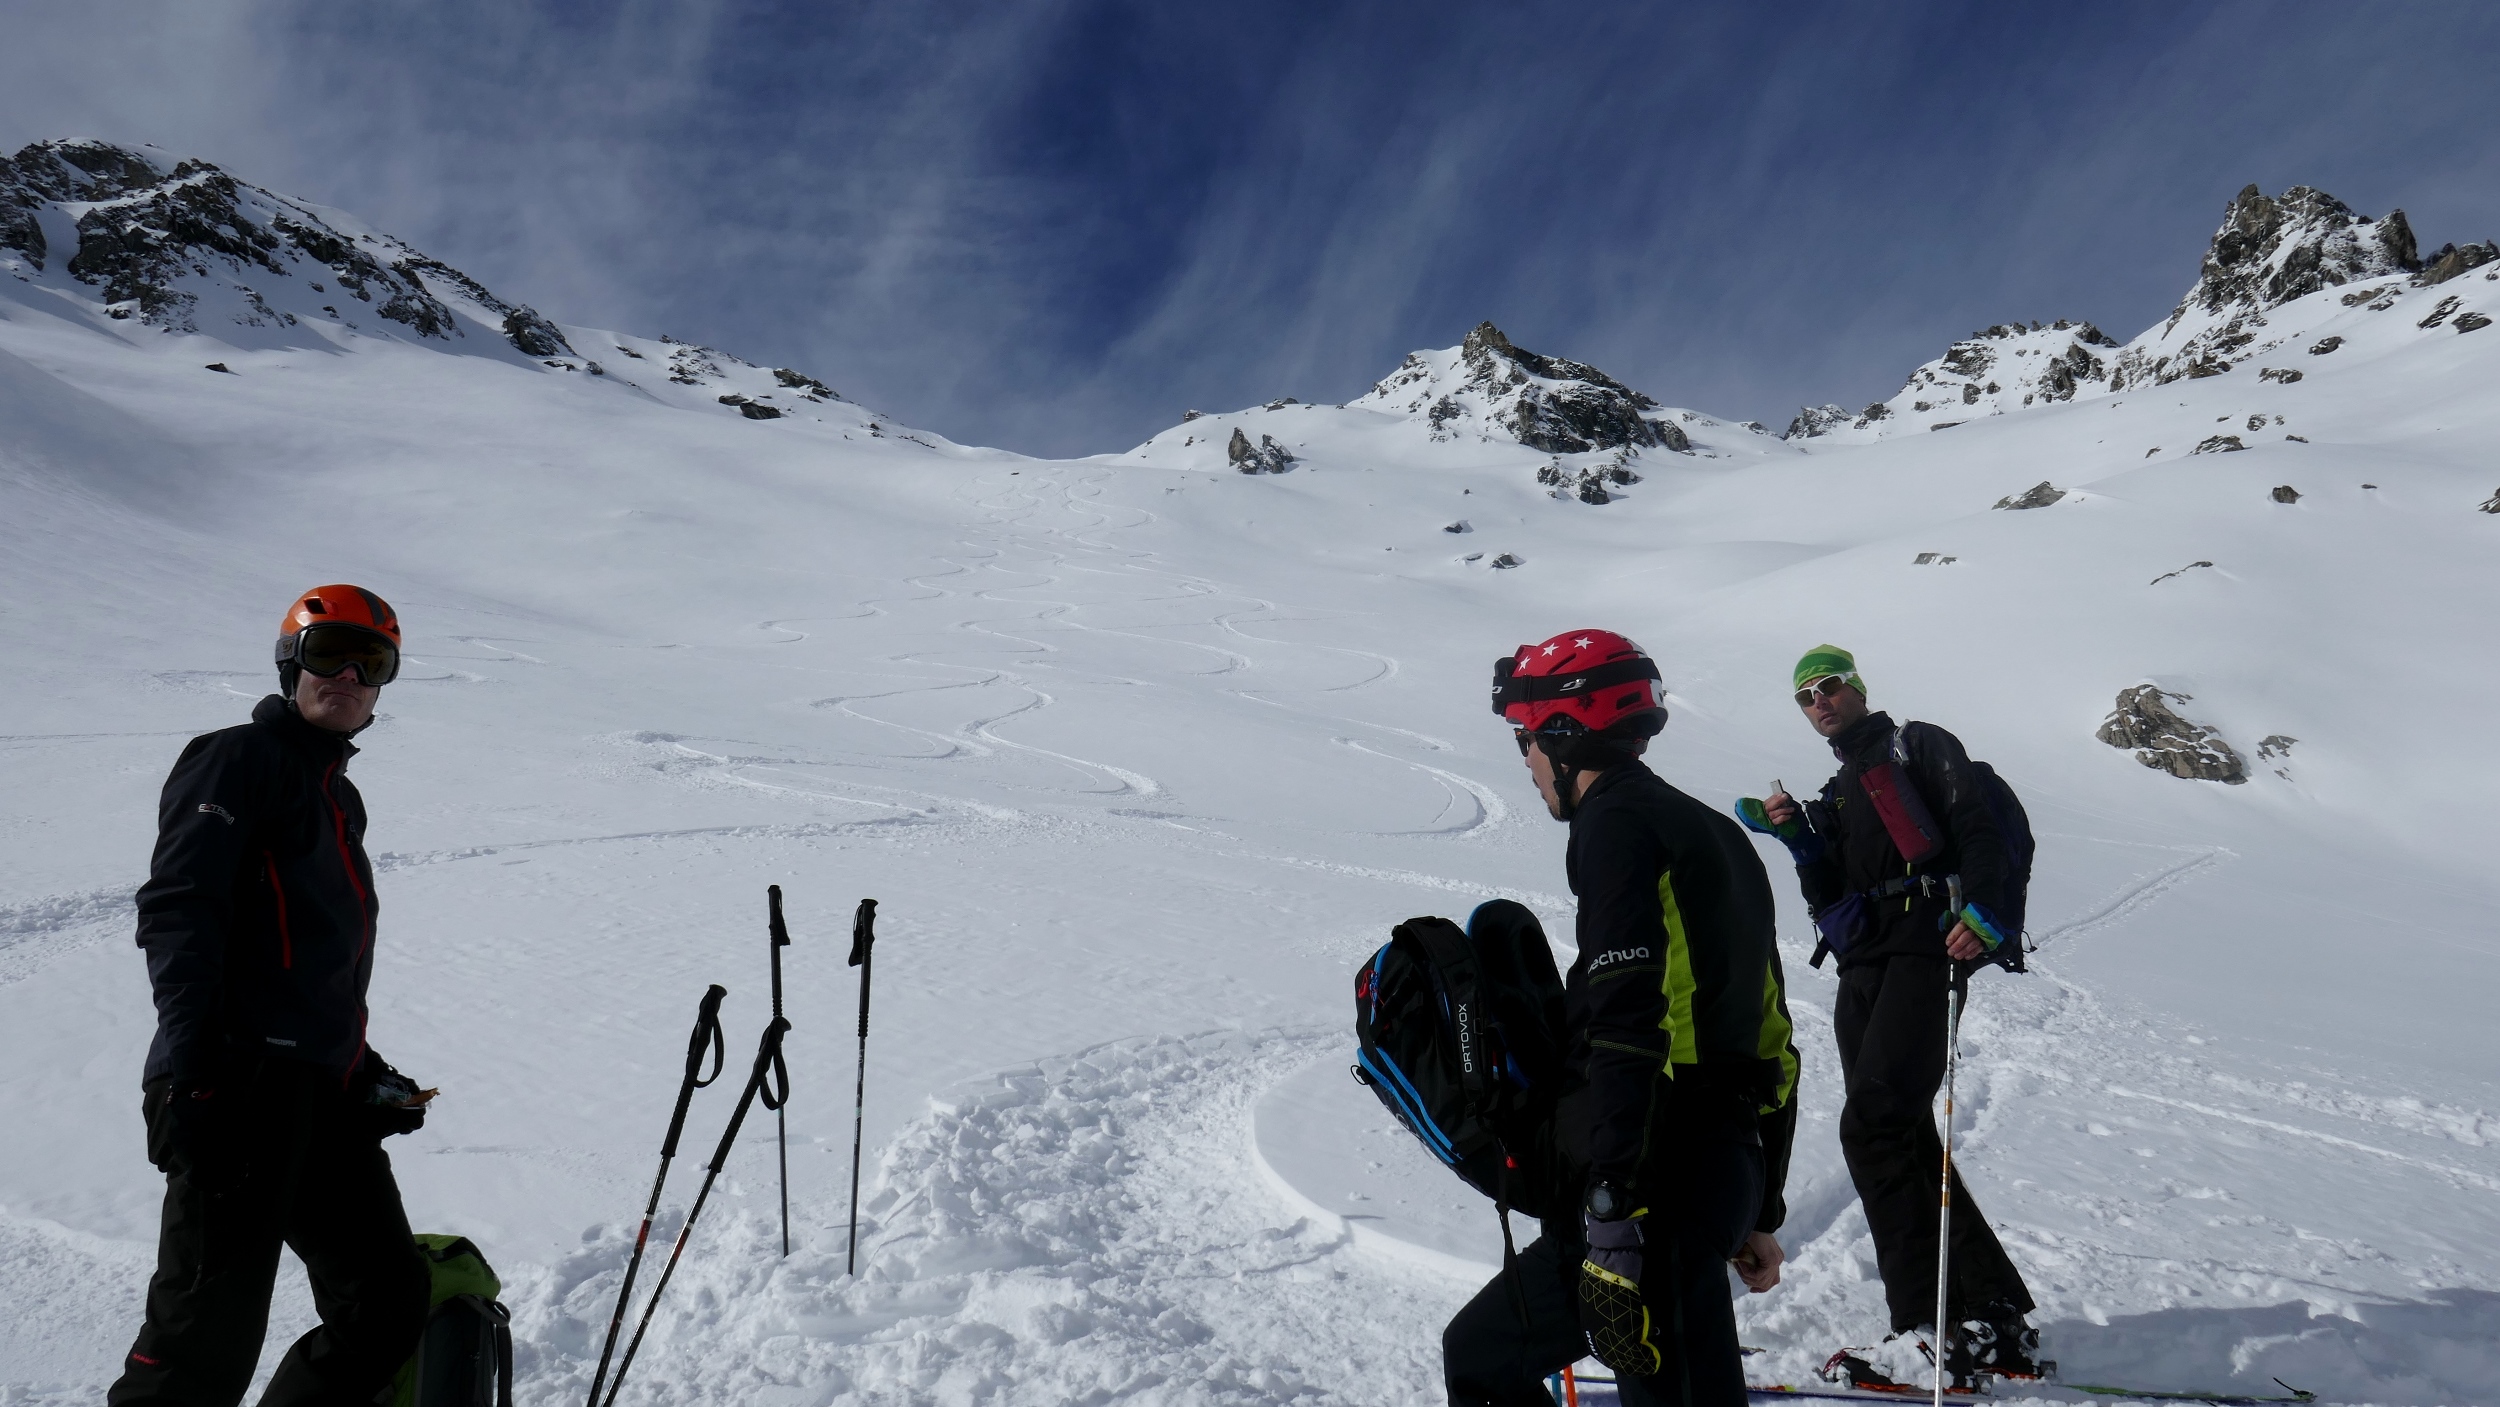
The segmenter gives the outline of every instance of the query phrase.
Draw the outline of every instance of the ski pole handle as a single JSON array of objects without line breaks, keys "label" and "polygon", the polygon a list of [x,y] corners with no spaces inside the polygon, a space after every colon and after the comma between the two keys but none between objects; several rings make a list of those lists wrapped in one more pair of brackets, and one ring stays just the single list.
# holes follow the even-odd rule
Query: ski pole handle
[{"label": "ski pole handle", "polygon": [[[687,1053],[684,1077],[662,1150],[663,1160],[675,1156],[693,1092],[714,1082],[720,1075],[725,1057],[725,1046],[718,1018],[719,1008],[727,993],[719,984],[711,984],[701,1001],[697,1021],[691,1036]],[[706,1079],[700,1073],[708,1038],[713,1064],[712,1075]]]},{"label": "ski pole handle", "polygon": [[[877,903],[872,897],[860,901],[855,914],[852,947],[845,965],[864,968],[870,965],[875,937],[874,929]],[[869,988],[863,974],[859,1014],[859,1039],[864,1042],[868,1034],[869,1011]]]}]

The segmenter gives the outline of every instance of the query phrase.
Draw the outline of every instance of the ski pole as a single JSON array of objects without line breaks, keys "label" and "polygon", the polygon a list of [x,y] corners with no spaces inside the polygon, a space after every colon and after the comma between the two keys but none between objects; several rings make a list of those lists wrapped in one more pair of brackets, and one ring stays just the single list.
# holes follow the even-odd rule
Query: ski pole
[{"label": "ski pole", "polygon": [[[1945,1392],[1946,1358],[1947,1291],[1949,1280],[1953,1126],[1961,989],[1957,979],[1957,961],[1947,952],[1947,1047],[1937,1276],[1936,1365],[1933,1407],[1942,1407]],[[1947,877],[1949,918],[1957,921],[1962,910],[1960,876]]]},{"label": "ski pole", "polygon": [[860,991],[858,1007],[858,1072],[855,1087],[855,1127],[848,1248],[847,1274],[855,1275],[859,1185],[864,1119],[864,1095],[865,1061],[869,1024],[872,960],[876,899],[861,899],[855,915],[852,947],[846,964],[860,968]]},{"label": "ski pole", "polygon": [[[791,940],[783,918],[780,886],[768,885],[772,1014],[775,1020],[783,1020],[781,949],[790,945]],[[785,1259],[789,1252],[789,1216],[787,1186],[786,1119],[787,1078],[785,1068],[780,1075],[782,1086],[782,1102],[773,1106],[776,1115],[780,1189],[782,1255]]]},{"label": "ski pole", "polygon": [[[786,1072],[782,1061],[781,1042],[789,1023],[776,1016],[764,1031],[750,1076],[712,1158],[696,1198],[676,1238],[670,1256],[626,1350],[606,1399],[607,1407],[613,1407],[622,1384],[691,1235],[691,1231],[725,1162],[751,1105],[760,1098],[767,1108],[777,1109],[787,1093]],[[777,1093],[770,1082],[776,1074],[782,1080]]]},{"label": "ski pole", "polygon": [[[668,1169],[675,1155],[693,1092],[714,1082],[722,1071],[725,1052],[717,1014],[727,991],[713,983],[702,999],[687,1051],[684,1075],[663,1145],[659,1167],[626,1270],[586,1407],[596,1407],[659,1203]],[[699,1074],[707,1039],[712,1053],[713,1071],[708,1078]]]}]

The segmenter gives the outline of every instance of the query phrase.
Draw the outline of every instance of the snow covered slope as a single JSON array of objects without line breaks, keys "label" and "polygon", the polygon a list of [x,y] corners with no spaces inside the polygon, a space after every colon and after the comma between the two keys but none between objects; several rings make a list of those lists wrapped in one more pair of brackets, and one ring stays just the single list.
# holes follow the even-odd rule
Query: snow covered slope
[{"label": "snow covered slope", "polygon": [[[1193,418],[1128,453],[1055,463],[957,446],[720,353],[559,325],[568,352],[526,355],[450,274],[415,268],[461,337],[362,312],[333,326],[291,301],[338,266],[188,256],[162,287],[198,300],[159,323],[63,262],[85,187],[33,202],[45,256],[0,289],[0,1056],[0,1391],[8,1402],[93,1401],[136,1325],[160,1185],[141,1160],[134,1080],[153,1020],[128,925],[160,778],[186,736],[236,721],[262,691],[274,611],[313,581],[363,580],[401,609],[411,658],[359,760],[384,899],[374,1043],[445,1093],[427,1130],[392,1147],[417,1223],[475,1235],[507,1277],[526,1403],[579,1402],[630,1241],[695,997],[717,979],[739,1044],[764,1024],[763,885],[789,891],[794,1255],[778,1262],[769,1125],[751,1121],[625,1391],[632,1402],[1436,1402],[1438,1325],[1491,1273],[1492,1222],[1345,1078],[1347,978],[1394,921],[1511,895],[1567,931],[1560,847],[1482,693],[1493,656],[1574,623],[1615,625],[1656,652],[1673,692],[1659,770],[1715,804],[1830,767],[1785,696],[1789,662],[1826,638],[1856,648],[1881,705],[1950,726],[2021,788],[2041,837],[2031,977],[1982,979],[1965,1048],[1965,1149],[1975,1193],[2032,1279],[2053,1351],[2076,1377],[2258,1389],[2276,1374],[2340,1401],[2474,1402],[2500,1377],[2500,1032],[2491,1024],[2496,760],[2481,717],[2500,667],[2475,648],[2497,606],[2500,334],[2453,330],[2494,292],[2484,270],[2345,309],[2335,288],[2278,304],[2234,368],[1847,446],[1688,413],[1484,329],[1343,407],[1269,406]],[[1807,1064],[1785,1287],[1741,1306],[1765,1373],[1787,1376],[1881,1326],[1870,1248],[1838,1158],[1829,974],[1806,970],[1803,910],[1783,894],[1782,926]],[[842,1277],[853,993],[842,928],[859,896],[882,901],[860,1279]],[[2150,683],[2243,762],[2241,785],[2177,777],[2095,737],[2123,694]],[[688,1146],[707,1149],[731,1101],[726,1085],[697,1099]],[[294,1283],[264,1362],[311,1314]],[[237,323],[241,286],[296,322]],[[667,1204],[681,1216],[698,1172],[685,1158]]]}]

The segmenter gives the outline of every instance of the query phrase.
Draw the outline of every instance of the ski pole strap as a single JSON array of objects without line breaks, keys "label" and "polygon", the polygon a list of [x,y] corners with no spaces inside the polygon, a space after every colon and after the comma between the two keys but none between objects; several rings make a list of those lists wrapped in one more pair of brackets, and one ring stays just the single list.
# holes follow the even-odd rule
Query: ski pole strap
[{"label": "ski pole strap", "polygon": [[[726,995],[726,989],[713,983],[701,1000],[697,1021],[690,1038],[685,1067],[685,1073],[662,1150],[664,1160],[675,1156],[693,1092],[714,1082],[721,1075],[725,1052],[724,1040],[718,1021],[719,1008]],[[702,1077],[700,1073],[708,1037],[714,1067],[709,1078]]]},{"label": "ski pole strap", "polygon": [[790,1027],[786,1019],[775,1017],[767,1027],[760,1041],[757,1056],[749,1078],[707,1169],[715,1174],[723,1166],[751,1106],[760,1095],[767,1094],[767,1083],[773,1066],[780,1061],[782,1037]]},{"label": "ski pole strap", "polygon": [[774,1039],[772,1048],[770,1080],[759,1079],[757,1097],[767,1110],[777,1110],[785,1105],[789,1096],[789,1078],[783,1051],[779,1039]]}]

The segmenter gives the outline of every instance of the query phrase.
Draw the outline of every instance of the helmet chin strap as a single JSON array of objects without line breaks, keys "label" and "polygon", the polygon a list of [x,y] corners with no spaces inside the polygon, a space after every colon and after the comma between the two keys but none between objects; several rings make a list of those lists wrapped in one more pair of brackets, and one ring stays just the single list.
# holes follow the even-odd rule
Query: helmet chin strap
[{"label": "helmet chin strap", "polygon": [[1579,802],[1578,785],[1581,768],[1554,760],[1549,752],[1548,759],[1553,770],[1554,788],[1558,803],[1556,820],[1567,823],[1573,818]]}]

